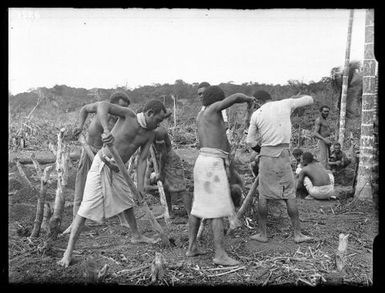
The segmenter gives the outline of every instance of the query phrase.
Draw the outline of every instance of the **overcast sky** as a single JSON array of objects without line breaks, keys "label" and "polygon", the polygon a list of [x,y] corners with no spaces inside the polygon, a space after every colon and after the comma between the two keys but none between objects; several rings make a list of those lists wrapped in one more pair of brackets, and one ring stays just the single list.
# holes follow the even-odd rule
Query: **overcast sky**
[{"label": "overcast sky", "polygon": [[[349,15],[349,9],[293,9],[227,10],[181,9],[81,9],[59,8],[10,8],[9,13],[9,87],[12,95],[38,87],[52,87],[57,84],[85,88],[114,88],[118,86],[134,87],[156,83],[173,83],[179,78],[189,83],[205,81],[215,84],[231,81],[235,83],[252,82],[272,84],[285,84],[291,79],[307,82],[318,81],[325,76],[329,76],[332,67],[344,65]],[[355,9],[350,60],[363,60],[365,17],[365,9]]]}]

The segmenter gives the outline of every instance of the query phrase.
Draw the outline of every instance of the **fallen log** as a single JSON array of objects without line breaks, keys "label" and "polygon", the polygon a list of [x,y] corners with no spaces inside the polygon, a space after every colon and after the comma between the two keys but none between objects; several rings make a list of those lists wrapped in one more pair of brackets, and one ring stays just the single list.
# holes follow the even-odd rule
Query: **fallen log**
[{"label": "fallen log", "polygon": [[[23,165],[30,164],[34,164],[33,160],[29,157],[24,156],[19,154],[11,153],[10,152],[8,162],[9,166],[14,166],[15,164],[15,158],[19,163]],[[51,153],[47,152],[43,153],[45,154],[36,154],[34,160],[35,158],[35,161],[42,165],[52,164],[56,162],[56,156]],[[72,151],[69,156],[71,160],[75,161],[80,159],[80,152],[78,151]]]},{"label": "fallen log", "polygon": [[164,246],[169,247],[170,243],[168,238],[165,234],[162,228],[152,213],[149,207],[144,198],[142,198],[135,185],[132,181],[129,175],[119,154],[113,145],[107,145],[106,145],[118,166],[120,171],[124,177],[127,183],[133,194],[134,198],[139,201],[147,216],[153,229],[158,233]]}]

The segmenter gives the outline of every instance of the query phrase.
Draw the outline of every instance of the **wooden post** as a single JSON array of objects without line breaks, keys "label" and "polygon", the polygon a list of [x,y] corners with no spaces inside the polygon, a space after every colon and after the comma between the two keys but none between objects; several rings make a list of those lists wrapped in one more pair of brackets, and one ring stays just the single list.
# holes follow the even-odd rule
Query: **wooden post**
[{"label": "wooden post", "polygon": [[176,123],[177,125],[176,120],[176,97],[173,95],[171,95],[171,96],[173,100],[173,113],[174,121],[174,125],[173,130],[174,128],[173,134],[174,134],[176,127]]},{"label": "wooden post", "polygon": [[349,69],[350,51],[351,41],[352,29],[354,12],[353,8],[350,12],[347,39],[345,57],[345,62],[343,74],[343,80],[341,98],[340,117],[339,130],[338,141],[341,145],[342,150],[344,146],[345,130],[346,103],[348,86]]},{"label": "wooden post", "polygon": [[[159,179],[157,182],[158,189],[160,196],[160,201],[163,208],[164,209],[163,216],[165,220],[166,225],[169,226],[170,222],[170,217],[167,202],[164,190],[162,181]],[[158,174],[160,174],[160,172],[156,158],[156,157],[153,145],[151,145],[150,150],[150,154],[153,164],[155,173]]]},{"label": "wooden post", "polygon": [[168,238],[165,234],[162,228],[155,218],[148,206],[144,198],[143,199],[131,179],[118,152],[117,152],[115,148],[112,144],[110,145],[106,145],[118,166],[120,171],[123,175],[127,183],[133,194],[134,198],[139,200],[154,230],[158,232],[164,246],[171,246]]},{"label": "wooden post", "polygon": [[58,134],[57,158],[56,162],[57,180],[57,186],[54,207],[54,211],[49,223],[49,231],[47,240],[45,245],[45,249],[49,249],[53,242],[57,237],[59,233],[61,222],[65,204],[65,198],[62,190],[66,187],[68,180],[68,170],[69,152],[69,148],[63,141],[65,129],[63,127]]},{"label": "wooden post", "polygon": [[346,255],[348,243],[348,238],[349,234],[345,235],[342,233],[340,234],[339,235],[339,243],[338,248],[336,254],[336,260],[335,258],[336,263],[336,267],[338,272],[342,272],[343,271],[346,264]]},{"label": "wooden post", "polygon": [[33,163],[36,170],[37,174],[39,178],[42,178],[43,174],[41,170],[41,168],[39,163],[35,158],[35,153],[32,153],[32,155],[30,157]]},{"label": "wooden post", "polygon": [[53,166],[49,166],[44,169],[44,174],[41,178],[41,186],[40,193],[38,198],[37,205],[36,215],[32,232],[30,237],[38,237],[40,233],[41,225],[43,218],[45,201],[46,193],[48,186],[48,182]]},{"label": "wooden post", "polygon": [[51,217],[52,213],[50,204],[47,202],[45,202],[44,207],[44,211],[43,218],[41,226],[41,230],[45,231],[47,234],[49,231],[49,221]]}]

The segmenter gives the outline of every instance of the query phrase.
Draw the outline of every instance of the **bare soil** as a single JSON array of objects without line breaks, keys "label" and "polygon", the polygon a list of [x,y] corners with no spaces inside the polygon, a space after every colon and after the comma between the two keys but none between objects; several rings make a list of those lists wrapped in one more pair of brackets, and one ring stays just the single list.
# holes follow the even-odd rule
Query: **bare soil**
[{"label": "bare soil", "polygon": [[[89,229],[82,233],[76,245],[73,264],[66,269],[58,265],[68,241],[68,234],[57,239],[51,252],[47,255],[42,255],[36,247],[44,240],[45,234],[33,241],[27,240],[32,228],[36,210],[36,191],[23,187],[17,175],[16,166],[9,167],[9,282],[21,284],[41,283],[72,284],[86,284],[87,259],[93,255],[98,271],[106,264],[109,268],[105,278],[99,283],[130,285],[151,285],[151,265],[156,252],[161,252],[166,259],[165,274],[162,280],[155,281],[156,285],[284,285],[309,285],[341,283],[360,286],[372,286],[373,272],[372,267],[373,241],[378,232],[378,215],[372,202],[358,202],[348,196],[349,186],[337,186],[345,196],[341,196],[336,200],[324,201],[297,199],[303,233],[315,237],[313,242],[298,244],[294,243],[291,223],[283,203],[275,202],[269,203],[268,228],[269,243],[260,243],[250,239],[250,236],[258,232],[256,209],[254,204],[246,215],[248,221],[242,221],[244,225],[225,238],[226,249],[231,256],[241,261],[242,265],[232,269],[224,269],[213,264],[213,246],[211,229],[206,227],[199,245],[201,249],[207,251],[207,255],[191,258],[185,256],[188,243],[187,217],[181,199],[174,199],[174,206],[177,216],[167,230],[163,220],[158,221],[165,228],[173,245],[168,248],[163,248],[160,243],[153,245],[129,243],[131,233],[128,228],[122,227],[116,217],[109,219],[102,225],[88,222]],[[69,183],[65,191],[66,205],[61,225],[62,231],[70,224],[72,217],[72,204],[76,171],[76,163],[70,169]],[[337,273],[334,259],[340,233],[349,234],[346,269],[344,273]],[[192,192],[192,169],[197,153],[195,148],[177,149],[184,162],[189,191]],[[135,212],[140,230],[147,236],[156,236],[142,210],[138,208]],[[251,172],[244,166],[238,166],[248,191],[252,182]],[[34,185],[39,189],[39,182],[32,165],[25,165],[24,170]],[[160,205],[158,197],[148,195],[147,200],[154,213],[159,215]],[[48,190],[47,200],[54,202],[56,183],[52,182]]]}]

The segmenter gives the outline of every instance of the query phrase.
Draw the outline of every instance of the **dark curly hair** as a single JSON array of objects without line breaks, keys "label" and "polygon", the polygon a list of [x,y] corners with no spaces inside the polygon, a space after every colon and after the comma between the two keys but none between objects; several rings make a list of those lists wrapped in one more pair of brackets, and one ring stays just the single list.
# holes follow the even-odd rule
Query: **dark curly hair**
[{"label": "dark curly hair", "polygon": [[202,101],[203,106],[207,106],[219,101],[223,100],[225,97],[224,91],[218,86],[209,86],[204,92],[203,94]]},{"label": "dark curly hair", "polygon": [[145,112],[149,110],[151,110],[155,113],[153,114],[158,114],[159,112],[163,110],[166,114],[167,112],[167,111],[163,103],[158,100],[150,100],[150,101],[146,103],[143,109],[143,112]]},{"label": "dark curly hair", "polygon": [[110,103],[116,103],[116,105],[119,101],[121,99],[125,101],[130,105],[131,102],[129,97],[125,92],[121,91],[117,91],[112,94],[109,99],[110,99]]}]

